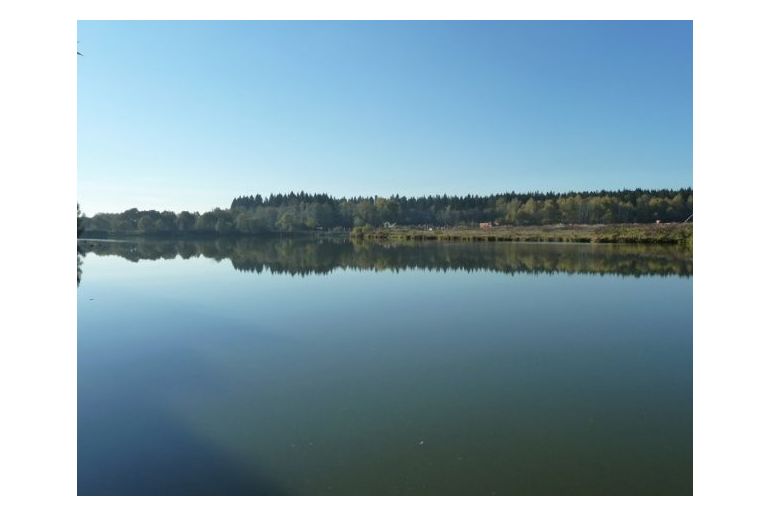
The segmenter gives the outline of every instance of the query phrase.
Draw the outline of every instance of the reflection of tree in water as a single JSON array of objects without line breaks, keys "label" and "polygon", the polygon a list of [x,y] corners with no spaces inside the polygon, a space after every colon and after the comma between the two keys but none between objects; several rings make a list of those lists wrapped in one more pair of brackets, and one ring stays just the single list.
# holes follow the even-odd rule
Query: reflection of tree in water
[{"label": "reflection of tree in water", "polygon": [[83,256],[85,256],[85,253],[81,247],[80,243],[78,243],[77,248],[77,285],[79,286],[81,280],[82,272]]},{"label": "reflection of tree in water", "polygon": [[692,275],[692,254],[690,249],[672,245],[561,244],[553,243],[438,242],[383,243],[366,241],[264,238],[243,238],[239,239],[184,240],[87,241],[85,251],[101,255],[116,255],[132,261],[199,257],[203,256],[218,261],[228,259],[238,271],[298,274],[324,274],[337,269],[375,270],[405,270],[416,269],[439,270],[489,270],[507,273],[551,273],[612,274],[636,276],[653,275],[674,275],[688,277]]},{"label": "reflection of tree in water", "polygon": [[[77,285],[79,286],[81,280],[82,270],[82,264],[83,262],[81,256],[84,256],[84,253],[81,248],[81,244],[79,240],[78,240],[77,245]],[[77,238],[79,239],[82,235],[84,230],[84,216],[81,211],[78,202],[77,207]],[[81,55],[79,51],[77,55]]]}]

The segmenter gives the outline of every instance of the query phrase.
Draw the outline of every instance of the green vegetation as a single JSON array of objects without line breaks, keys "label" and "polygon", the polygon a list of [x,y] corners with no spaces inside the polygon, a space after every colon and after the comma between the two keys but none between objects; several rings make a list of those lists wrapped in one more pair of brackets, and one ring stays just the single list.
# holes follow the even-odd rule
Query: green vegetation
[{"label": "green vegetation", "polygon": [[84,217],[80,209],[79,204],[78,202],[77,209],[77,238],[81,237],[83,233],[85,228],[84,225]]},{"label": "green vegetation", "polygon": [[[347,232],[354,228],[357,233],[369,235],[376,229],[408,226],[413,229],[475,227],[482,223],[496,224],[514,227],[570,225],[670,223],[681,222],[692,214],[692,188],[676,190],[635,190],[557,193],[509,193],[484,196],[371,197],[335,198],[325,194],[290,193],[263,197],[259,195],[239,197],[233,200],[229,209],[216,209],[203,213],[185,211],[179,212],[133,209],[114,214],[100,213],[84,219],[84,236],[139,235],[171,236],[175,235],[222,236],[274,233],[298,233],[321,230]],[[629,239],[624,241],[645,241],[646,237],[635,240],[631,236],[635,230],[624,228],[614,235]],[[591,236],[590,241],[609,241],[610,229]],[[565,241],[583,241],[576,237],[561,239]]]},{"label": "green vegetation", "polygon": [[692,244],[693,226],[689,223],[663,223],[659,224],[574,225],[528,226],[497,226],[486,229],[474,228],[427,229],[405,228],[396,228],[378,229],[363,227],[354,228],[350,236],[359,239],[405,240],[436,240],[558,242],[623,243]]}]

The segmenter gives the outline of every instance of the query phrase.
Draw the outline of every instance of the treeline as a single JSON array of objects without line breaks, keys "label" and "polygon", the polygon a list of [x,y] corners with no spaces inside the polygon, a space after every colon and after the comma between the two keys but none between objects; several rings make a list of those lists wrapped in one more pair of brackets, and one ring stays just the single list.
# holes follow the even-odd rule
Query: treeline
[{"label": "treeline", "polygon": [[101,213],[85,218],[85,235],[111,234],[239,234],[282,233],[332,229],[345,230],[361,226],[381,227],[385,225],[453,227],[488,222],[506,225],[592,224],[680,222],[692,215],[693,198],[691,188],[675,190],[632,190],[587,192],[478,195],[409,197],[405,196],[337,198],[324,194],[293,193],[265,196],[257,195],[236,197],[228,209],[216,209],[203,213],[185,211],[179,212],[131,209],[119,214]]}]

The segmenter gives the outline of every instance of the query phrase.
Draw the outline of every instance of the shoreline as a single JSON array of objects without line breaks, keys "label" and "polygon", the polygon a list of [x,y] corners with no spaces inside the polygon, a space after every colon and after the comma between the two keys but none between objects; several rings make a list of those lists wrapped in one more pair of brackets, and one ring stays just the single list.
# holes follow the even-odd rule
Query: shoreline
[{"label": "shoreline", "polygon": [[217,234],[213,233],[142,233],[138,232],[100,233],[85,232],[78,241],[130,241],[135,239],[160,240],[205,240],[249,238],[349,238],[355,241],[367,240],[378,241],[413,241],[522,242],[603,243],[692,245],[693,223],[663,223],[658,224],[549,225],[529,226],[495,226],[491,228],[454,227],[450,228],[408,226],[392,228],[355,227],[351,230],[327,230],[309,231]]},{"label": "shoreline", "polygon": [[350,237],[356,239],[395,240],[493,241],[532,242],[618,243],[645,244],[669,244],[692,245],[693,231],[693,223],[662,223],[660,224],[618,224],[584,225],[516,226],[495,226],[491,228],[416,228],[412,227],[396,228],[370,228],[358,227],[351,230]]}]

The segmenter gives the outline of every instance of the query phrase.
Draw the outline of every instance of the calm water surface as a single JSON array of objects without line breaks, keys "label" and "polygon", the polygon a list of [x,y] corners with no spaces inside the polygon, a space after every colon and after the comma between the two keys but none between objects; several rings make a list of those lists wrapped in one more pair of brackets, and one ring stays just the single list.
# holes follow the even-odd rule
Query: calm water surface
[{"label": "calm water surface", "polygon": [[78,296],[78,491],[80,495],[103,494],[444,494],[692,494],[692,258],[677,248],[579,244],[439,243],[393,245],[272,239],[192,242],[81,242],[84,253]]}]

